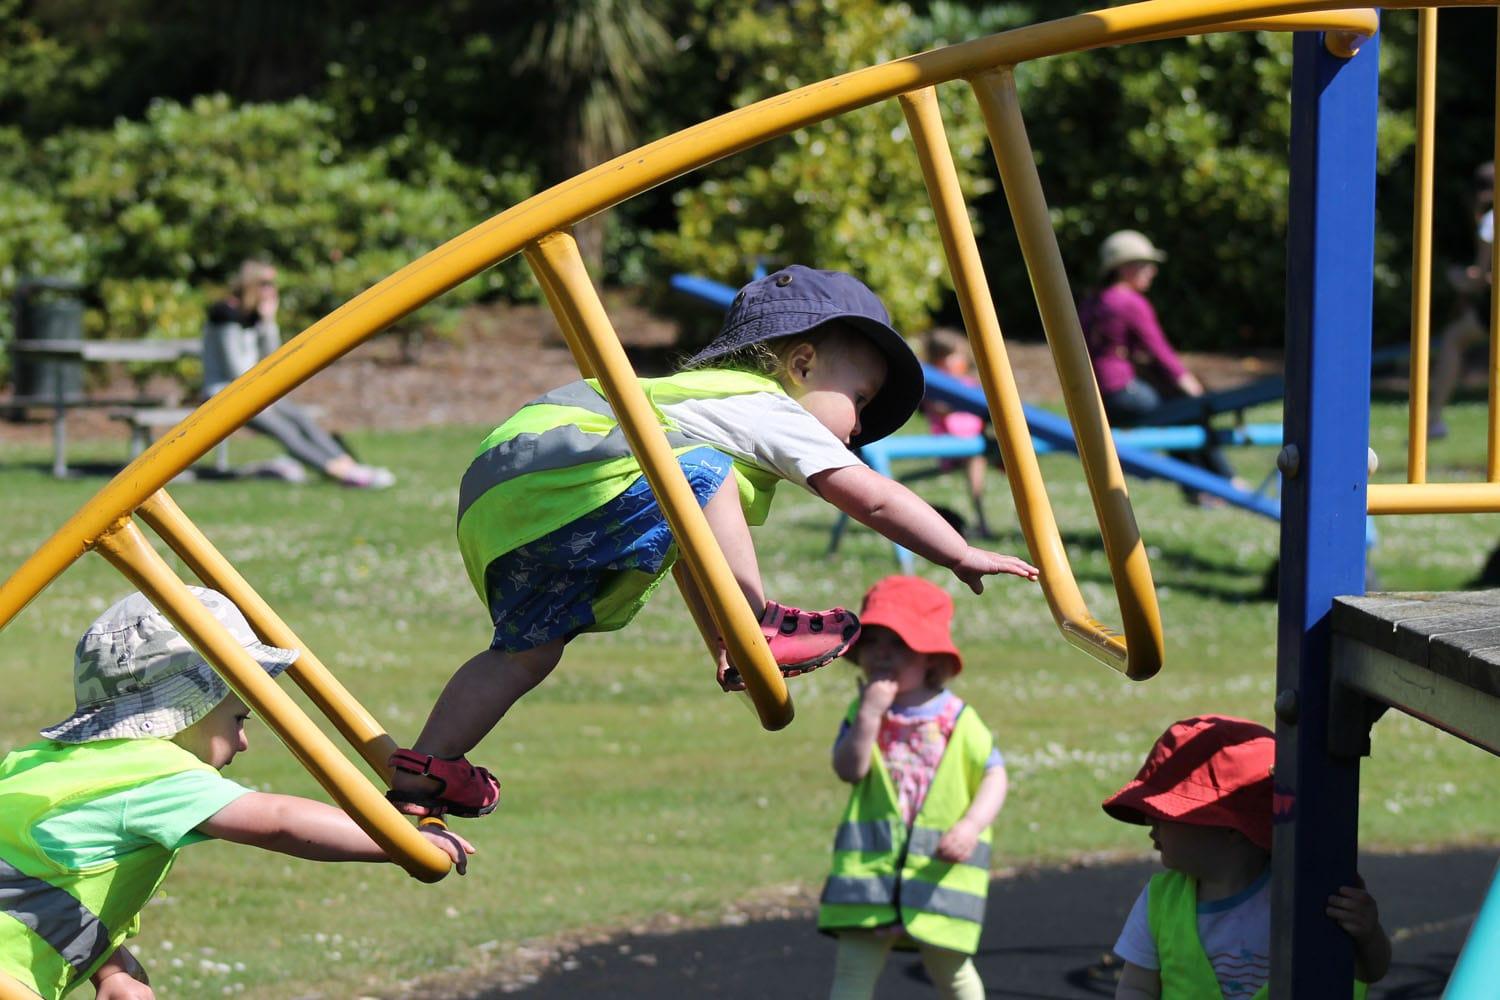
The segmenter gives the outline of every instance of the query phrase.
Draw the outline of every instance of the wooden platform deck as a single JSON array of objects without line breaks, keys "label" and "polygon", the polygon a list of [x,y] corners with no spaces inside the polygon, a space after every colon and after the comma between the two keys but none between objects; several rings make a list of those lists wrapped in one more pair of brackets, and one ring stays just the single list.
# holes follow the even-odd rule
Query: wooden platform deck
[{"label": "wooden platform deck", "polygon": [[1336,709],[1343,709],[1344,724],[1334,726],[1331,738],[1338,752],[1369,752],[1361,746],[1374,715],[1366,712],[1363,732],[1356,736],[1347,697],[1351,692],[1385,706],[1394,707],[1492,752],[1500,755],[1500,590],[1439,593],[1382,593],[1337,598],[1332,615],[1332,651]]}]

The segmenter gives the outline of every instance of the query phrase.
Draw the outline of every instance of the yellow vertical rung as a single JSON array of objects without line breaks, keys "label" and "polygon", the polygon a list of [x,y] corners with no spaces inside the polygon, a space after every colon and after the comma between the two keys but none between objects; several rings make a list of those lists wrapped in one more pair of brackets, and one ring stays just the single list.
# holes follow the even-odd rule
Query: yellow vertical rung
[{"label": "yellow vertical rung", "polygon": [[304,643],[180,509],[164,489],[149,497],[137,514],[152,527],[204,585],[223,593],[240,609],[261,640],[276,647],[300,649],[299,657],[286,671],[389,787],[391,776],[388,760],[397,748],[395,742]]},{"label": "yellow vertical rung", "polygon": [[[1149,678],[1159,670],[1165,654],[1162,627],[1146,549],[1141,539],[1082,334],[1081,327],[1020,110],[1013,69],[1002,67],[979,75],[970,81],[981,107],[1064,396],[1101,533],[1122,616],[1124,639],[1124,672],[1133,679]],[[1119,662],[1113,631],[1082,611],[1080,620],[1063,620],[1063,632],[1074,644],[1108,662]]]},{"label": "yellow vertical rung", "polygon": [[1425,483],[1427,478],[1428,393],[1430,369],[1431,282],[1432,270],[1432,206],[1434,179],[1434,156],[1437,28],[1437,9],[1419,10],[1415,160],[1416,168],[1414,193],[1409,415],[1408,434],[1408,482]]}]

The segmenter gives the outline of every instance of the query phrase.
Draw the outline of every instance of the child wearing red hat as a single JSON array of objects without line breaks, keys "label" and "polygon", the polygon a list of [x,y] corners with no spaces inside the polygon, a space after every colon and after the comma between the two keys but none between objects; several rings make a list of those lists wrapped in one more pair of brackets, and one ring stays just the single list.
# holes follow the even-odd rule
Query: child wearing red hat
[{"label": "child wearing red hat", "polygon": [[848,655],[865,675],[860,693],[848,710],[833,752],[834,773],[854,787],[835,838],[833,868],[823,891],[818,928],[839,938],[832,999],[870,998],[891,948],[916,948],[941,995],[966,1000],[984,997],[984,987],[972,961],[982,928],[989,878],[991,826],[1007,795],[1007,775],[993,736],[971,708],[944,687],[964,666],[949,630],[955,604],[943,589],[916,577],[892,576],[879,581],[866,593],[860,613],[863,631]]},{"label": "child wearing red hat", "polygon": [[[1125,965],[1115,996],[1119,1000],[1173,996],[1221,996],[1228,1000],[1265,1000],[1270,970],[1270,864],[1275,743],[1272,731],[1252,721],[1208,714],[1173,723],[1153,746],[1137,776],[1102,804],[1108,815],[1128,823],[1147,825],[1166,871],[1154,876],[1139,896],[1113,949]],[[1367,984],[1380,980],[1389,968],[1392,947],[1380,923],[1375,900],[1361,887],[1344,887],[1328,899],[1327,913],[1355,942],[1357,979],[1353,995],[1363,998]]]}]

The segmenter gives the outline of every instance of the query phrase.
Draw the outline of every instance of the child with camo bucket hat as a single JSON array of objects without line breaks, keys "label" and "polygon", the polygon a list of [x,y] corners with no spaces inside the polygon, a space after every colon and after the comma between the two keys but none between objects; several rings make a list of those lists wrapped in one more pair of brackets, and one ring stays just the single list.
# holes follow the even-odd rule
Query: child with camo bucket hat
[{"label": "child with camo bucket hat", "polygon": [[[858,618],[843,608],[811,613],[770,600],[765,593],[749,528],[765,522],[777,484],[789,480],[909,549],[950,570],[977,593],[985,576],[1004,572],[1035,580],[1037,570],[1020,559],[971,547],[934,509],[905,487],[873,471],[851,450],[895,432],[910,418],[924,394],[921,366],[875,294],[852,275],[792,265],[744,286],[730,306],[721,334],[674,375],[639,381],[784,676],[816,670],[849,648],[859,634]],[[500,791],[495,777],[464,758],[515,702],[552,672],[568,643],[582,633],[622,628],[638,612],[678,557],[669,526],[596,381],[583,379],[531,401],[488,436],[465,474],[459,492],[458,542],[472,583],[488,609],[494,630],[490,646],[467,661],[450,679],[412,748],[395,753],[392,798],[407,812],[478,816],[494,810]],[[742,686],[721,652],[717,680],[726,691]],[[701,610],[704,599],[690,587],[684,598]]]},{"label": "child with camo bucket hat", "polygon": [[[76,712],[42,731],[43,741],[16,749],[0,761],[0,971],[48,1000],[59,998],[87,980],[102,1000],[150,1000],[154,995],[144,970],[122,942],[138,931],[140,915],[184,846],[216,838],[319,861],[386,861],[389,857],[342,810],[311,799],[253,791],[218,774],[248,744],[243,725],[250,711],[179,631],[142,594],[134,593],[109,608],[85,631],[74,652]],[[213,590],[188,588],[272,678],[296,660],[299,651],[262,644],[232,601]],[[453,834],[424,832],[464,872],[471,847]]]}]

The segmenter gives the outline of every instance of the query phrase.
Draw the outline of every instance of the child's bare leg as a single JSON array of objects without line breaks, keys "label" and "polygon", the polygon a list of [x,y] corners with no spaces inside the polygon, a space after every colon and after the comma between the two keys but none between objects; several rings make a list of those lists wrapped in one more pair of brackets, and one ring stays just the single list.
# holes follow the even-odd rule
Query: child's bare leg
[{"label": "child's bare leg", "polygon": [[[515,702],[544,679],[560,660],[566,640],[560,638],[529,650],[514,653],[490,649],[473,656],[452,676],[437,700],[422,731],[412,749],[421,754],[450,759],[465,755],[492,729]],[[434,779],[398,770],[393,777],[393,787],[405,791],[424,791],[438,786]]]},{"label": "child's bare leg", "polygon": [[743,593],[757,617],[765,610],[766,602],[758,562],[748,526],[740,502],[736,474],[731,472],[703,509],[711,530],[719,544]]}]

